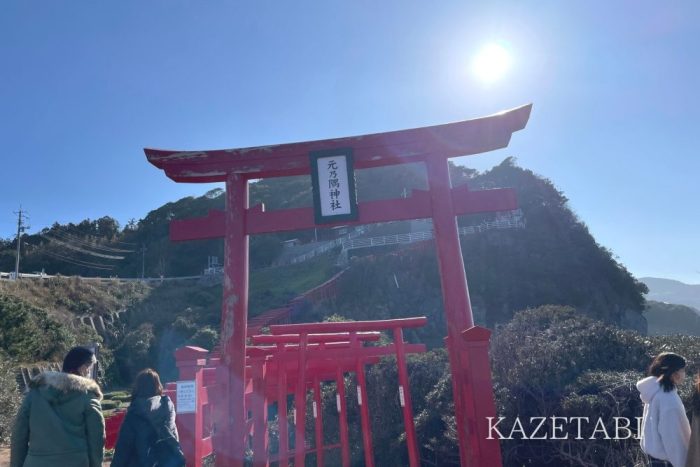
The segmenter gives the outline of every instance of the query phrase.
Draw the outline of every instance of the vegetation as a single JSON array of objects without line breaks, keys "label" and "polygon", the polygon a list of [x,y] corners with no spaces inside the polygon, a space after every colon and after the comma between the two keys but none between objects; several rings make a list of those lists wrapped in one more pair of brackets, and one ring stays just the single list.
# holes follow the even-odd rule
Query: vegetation
[{"label": "vegetation", "polygon": [[10,437],[12,424],[20,404],[21,400],[21,396],[18,390],[16,380],[16,367],[14,362],[6,357],[5,354],[0,352],[0,443],[4,444],[8,442]]},{"label": "vegetation", "polygon": [[645,308],[644,316],[648,324],[648,334],[653,335],[686,334],[687,335],[700,336],[700,313],[694,308],[682,305],[670,304],[653,301],[648,301]]},{"label": "vegetation", "polygon": [[[650,339],[633,331],[625,330],[584,316],[573,308],[549,305],[517,313],[511,322],[497,328],[491,343],[491,362],[498,415],[505,418],[499,429],[508,438],[516,418],[521,421],[525,435],[531,434],[534,428],[532,417],[587,417],[591,422],[582,426],[581,432],[585,440],[576,440],[578,433],[577,424],[565,424],[564,440],[551,439],[553,419],[547,418],[540,432],[551,434],[547,440],[523,439],[517,431],[511,440],[505,439],[500,442],[505,466],[606,466],[635,465],[641,458],[634,419],[642,415],[642,405],[634,383],[643,377],[652,356],[663,350],[675,350],[694,362],[688,367],[689,376],[679,392],[688,404],[693,377],[698,374],[700,358],[700,338],[667,336]],[[426,465],[442,466],[459,465],[450,377],[446,355],[443,349],[437,349],[410,359],[409,370],[417,433],[421,450],[421,462]],[[396,389],[397,380],[394,360],[386,359],[368,371],[368,397],[371,409],[376,465],[398,466],[407,464],[403,427]],[[632,420],[628,439],[605,439],[604,431],[612,438],[616,434],[615,416]],[[350,417],[351,431],[358,430],[359,420]],[[604,427],[590,440],[599,418]],[[362,452],[352,451],[359,460]],[[332,410],[323,416],[333,417]],[[354,406],[348,412],[357,414]],[[622,438],[629,434],[619,431]]]}]

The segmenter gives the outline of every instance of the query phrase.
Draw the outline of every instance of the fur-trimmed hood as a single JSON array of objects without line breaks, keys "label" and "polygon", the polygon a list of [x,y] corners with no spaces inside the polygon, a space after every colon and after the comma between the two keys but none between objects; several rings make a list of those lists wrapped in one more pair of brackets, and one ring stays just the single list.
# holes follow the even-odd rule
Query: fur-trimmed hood
[{"label": "fur-trimmed hood", "polygon": [[51,371],[46,371],[33,378],[29,383],[29,387],[38,389],[47,388],[53,388],[64,397],[69,396],[73,393],[83,394],[92,393],[101,401],[103,396],[98,384],[94,380],[73,374]]}]

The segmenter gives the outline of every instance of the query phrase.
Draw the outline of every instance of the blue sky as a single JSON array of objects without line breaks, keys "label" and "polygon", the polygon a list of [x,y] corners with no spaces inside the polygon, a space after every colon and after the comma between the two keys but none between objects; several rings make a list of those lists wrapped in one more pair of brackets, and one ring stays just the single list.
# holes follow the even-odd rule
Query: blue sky
[{"label": "blue sky", "polygon": [[[516,156],[520,164],[552,180],[601,244],[611,249],[633,273],[700,283],[700,249],[697,244],[700,165],[695,138],[700,125],[698,84],[700,80],[700,2],[616,1],[454,1],[243,2],[162,0],[105,2],[4,0],[0,5],[0,132],[2,179],[0,186],[0,238],[13,236],[19,203],[30,212],[32,232],[49,225],[111,215],[123,223],[182,196],[201,194],[215,186],[175,184],[146,162],[141,148],[206,149],[250,146],[378,132],[473,118],[532,102],[534,106],[530,121],[505,150],[458,160],[483,171],[509,156]],[[486,84],[477,80],[469,65],[480,47],[493,42],[504,44],[512,58],[510,69],[496,82]]]}]

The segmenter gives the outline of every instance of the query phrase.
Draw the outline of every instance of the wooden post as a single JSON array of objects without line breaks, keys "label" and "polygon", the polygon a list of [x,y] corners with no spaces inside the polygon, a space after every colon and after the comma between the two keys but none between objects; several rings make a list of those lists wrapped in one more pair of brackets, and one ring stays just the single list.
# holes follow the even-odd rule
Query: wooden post
[{"label": "wooden post", "polygon": [[469,404],[468,412],[473,414],[474,419],[473,430],[469,433],[474,466],[502,466],[499,438],[490,436],[487,417],[495,417],[496,409],[492,388],[491,370],[489,363],[489,343],[491,332],[484,328],[476,326],[462,332],[462,340],[461,361],[463,366],[465,378],[470,381],[471,394],[464,394],[464,405]]},{"label": "wooden post", "polygon": [[301,332],[299,338],[297,384],[295,394],[295,447],[294,451],[295,455],[295,466],[304,466],[306,450],[305,435],[306,405],[306,355],[307,333]]},{"label": "wooden post", "polygon": [[350,467],[350,455],[349,438],[347,416],[347,402],[346,398],[344,374],[341,368],[339,366],[336,371],[337,401],[337,409],[339,413],[340,441],[341,448],[342,466],[345,467]]},{"label": "wooden post", "polygon": [[[181,446],[187,460],[187,465],[193,467],[201,467],[203,454],[203,405],[205,400],[203,382],[203,369],[206,364],[206,357],[210,353],[206,350],[198,347],[187,346],[175,350],[176,365],[179,371],[179,381],[194,381],[197,398],[197,402],[194,413],[177,413],[176,422]],[[177,404],[177,395],[173,403]]]},{"label": "wooden post", "polygon": [[393,330],[394,343],[396,347],[397,364],[399,384],[399,397],[403,415],[409,459],[409,463],[410,467],[418,467],[420,464],[420,460],[414,423],[413,418],[413,411],[407,367],[402,328],[398,327]]},{"label": "wooden post", "polygon": [[362,435],[365,463],[365,467],[374,467],[374,461],[372,443],[371,425],[369,415],[364,364],[361,358],[358,358],[356,366],[357,382],[357,395],[361,418]]},{"label": "wooden post", "polygon": [[454,346],[461,338],[461,332],[473,326],[473,321],[466,276],[453,206],[448,161],[435,158],[426,162],[430,191],[430,195],[435,242],[436,245],[448,334],[446,341],[452,376],[452,387],[454,396],[456,424],[459,443],[461,467],[476,467],[470,460],[467,430],[469,422],[460,392],[465,389],[459,384],[470,383],[462,378],[462,368],[459,351]]},{"label": "wooden post", "polygon": [[316,376],[314,380],[313,390],[314,394],[313,407],[313,413],[315,424],[315,440],[316,462],[318,467],[323,467],[324,452],[323,441],[323,426],[322,409],[321,386],[319,378]]},{"label": "wooden post", "polygon": [[[288,426],[287,385],[287,377],[285,364],[281,359],[278,363],[278,379],[277,396],[278,418],[279,436],[278,465],[281,467],[287,467],[289,464],[289,443]],[[278,348],[284,348],[281,343]]]},{"label": "wooden post", "polygon": [[222,312],[221,341],[223,345],[222,354],[225,369],[224,392],[226,401],[222,408],[228,417],[224,420],[217,449],[217,465],[223,467],[242,467],[244,462],[246,430],[245,385],[245,346],[247,322],[248,294],[248,236],[246,232],[246,210],[248,206],[248,183],[244,176],[235,173],[228,176],[226,182],[226,202],[225,223],[226,227],[225,248],[225,259]]},{"label": "wooden post", "polygon": [[268,444],[268,425],[267,427],[268,406],[265,392],[265,385],[266,367],[262,358],[252,359],[252,369],[253,390],[251,408],[253,415],[253,467],[265,467],[269,466]]}]

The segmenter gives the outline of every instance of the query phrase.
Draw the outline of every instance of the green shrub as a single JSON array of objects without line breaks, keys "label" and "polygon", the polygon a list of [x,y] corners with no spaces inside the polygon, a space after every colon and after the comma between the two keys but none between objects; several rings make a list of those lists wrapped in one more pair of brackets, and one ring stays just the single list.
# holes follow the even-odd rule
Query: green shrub
[{"label": "green shrub", "polygon": [[[510,427],[516,417],[527,422],[532,417],[587,417],[595,422],[600,417],[609,429],[615,416],[633,418],[641,415],[641,404],[634,384],[642,375],[654,350],[648,340],[635,332],[623,330],[583,316],[571,307],[544,306],[516,314],[512,321],[498,329],[491,342],[492,367],[498,415],[506,418]],[[516,438],[512,440],[501,440],[505,465],[520,465],[529,461],[533,465],[587,465],[606,466],[633,465],[640,454],[636,440],[614,441],[600,439],[588,440],[521,440]],[[543,429],[551,428],[549,418]],[[531,432],[531,427],[525,426],[525,432]]]},{"label": "green shrub", "polygon": [[121,401],[117,400],[103,400],[102,403],[102,409],[105,411],[116,409],[120,407],[121,405]]},{"label": "green shrub", "polygon": [[9,439],[14,418],[21,402],[21,396],[18,389],[16,379],[16,367],[12,361],[0,353],[0,443],[6,443]]},{"label": "green shrub", "polygon": [[129,402],[131,399],[131,395],[128,393],[117,393],[112,395],[111,399],[114,400],[119,401],[123,403],[125,402]]}]

